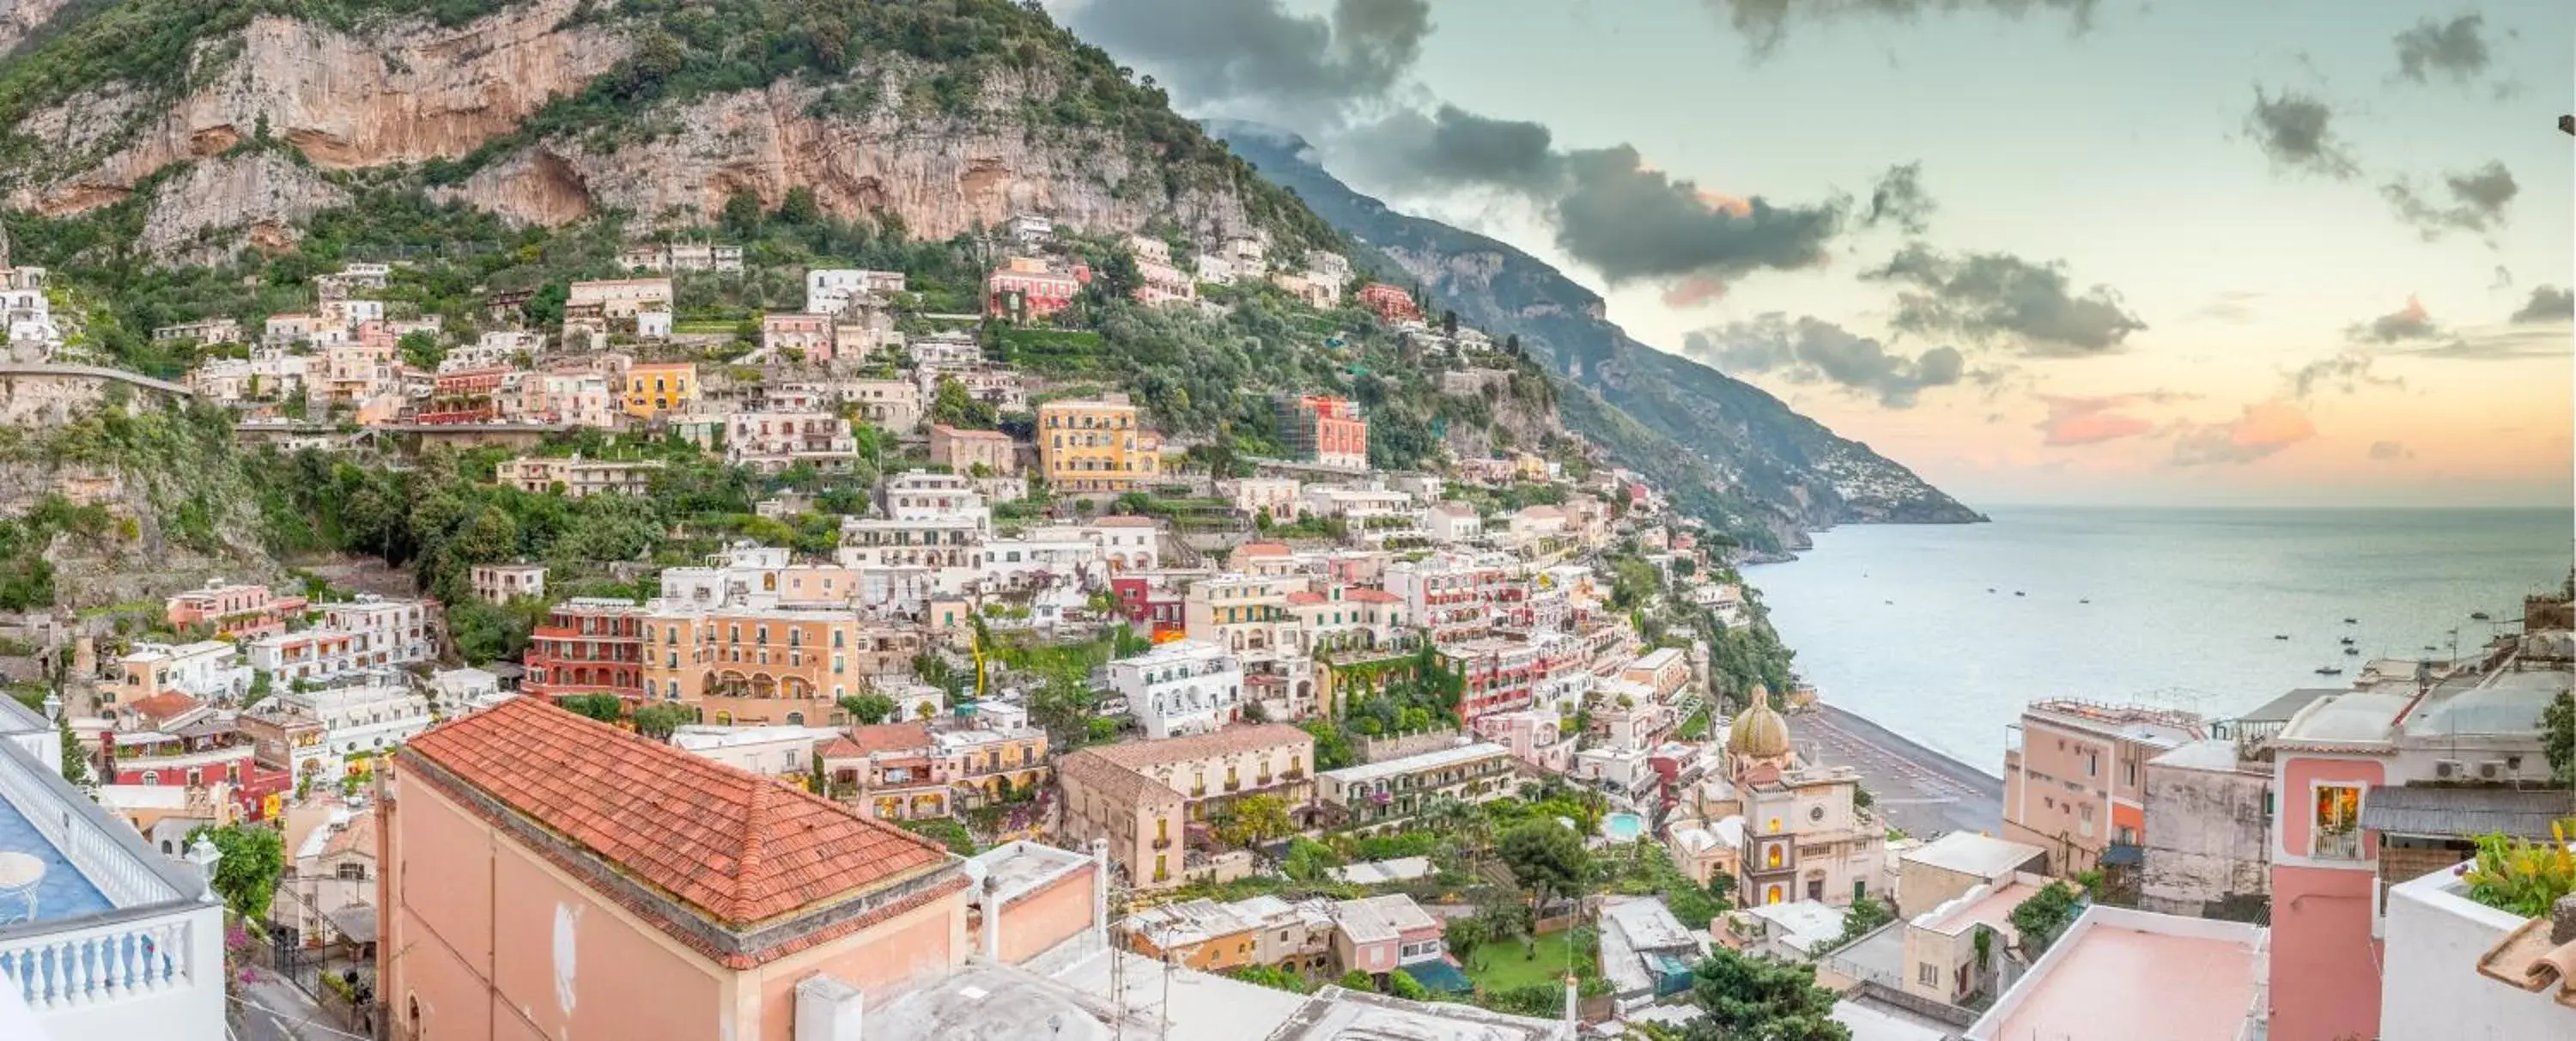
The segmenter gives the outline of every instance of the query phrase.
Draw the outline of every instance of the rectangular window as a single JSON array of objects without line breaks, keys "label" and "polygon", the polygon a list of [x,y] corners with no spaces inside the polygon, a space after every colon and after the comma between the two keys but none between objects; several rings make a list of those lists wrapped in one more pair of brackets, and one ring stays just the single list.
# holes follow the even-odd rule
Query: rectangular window
[{"label": "rectangular window", "polygon": [[1941,974],[1939,969],[1936,965],[1927,962],[1919,964],[1918,982],[1926,986],[1938,986],[1941,981]]},{"label": "rectangular window", "polygon": [[2362,839],[2359,821],[2362,788],[2358,785],[2329,784],[2316,786],[2312,814],[2311,855],[2319,859],[2358,860],[2362,857]]}]

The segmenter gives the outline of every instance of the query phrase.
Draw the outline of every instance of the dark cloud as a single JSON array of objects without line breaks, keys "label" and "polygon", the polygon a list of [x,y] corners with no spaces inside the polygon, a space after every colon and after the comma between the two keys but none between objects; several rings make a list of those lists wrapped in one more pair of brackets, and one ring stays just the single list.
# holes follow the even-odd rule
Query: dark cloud
[{"label": "dark cloud", "polygon": [[2452,230],[2482,234],[2505,226],[2507,208],[2520,191],[2511,171],[2500,162],[2490,162],[2474,170],[2444,174],[2443,188],[2451,200],[2447,206],[2435,203],[2406,182],[2395,180],[2380,189],[2400,219],[2416,227],[2426,241],[2436,240]]},{"label": "dark cloud", "polygon": [[1647,167],[1634,148],[1625,146],[1566,154],[1567,188],[1556,201],[1554,216],[1557,245],[1613,283],[1693,274],[1736,275],[1762,268],[1797,269],[1820,263],[1843,220],[1843,207],[1834,201],[1813,206],[1775,206],[1760,196],[1742,200],[1700,190],[1696,184]]},{"label": "dark cloud", "polygon": [[2129,334],[2147,328],[2109,287],[2097,285],[2079,295],[2072,290],[2063,264],[2034,264],[2009,254],[1969,254],[1953,258],[1917,243],[1901,250],[1885,266],[1862,277],[1904,284],[1894,324],[1910,331],[1953,332],[1983,341],[2009,337],[2028,355],[2065,357],[2094,355],[2119,350]]},{"label": "dark cloud", "polygon": [[2533,290],[2527,303],[2510,317],[2511,322],[2517,324],[2564,322],[2576,317],[2576,291],[2542,284]]},{"label": "dark cloud", "polygon": [[2405,308],[2347,328],[2347,336],[2355,342],[2385,344],[2442,339],[2447,332],[2432,319],[2418,298],[2410,295]]},{"label": "dark cloud", "polygon": [[2347,394],[2356,393],[2366,386],[2403,386],[2402,378],[2377,376],[2374,372],[2376,357],[2363,351],[2347,350],[2336,355],[2310,363],[2289,374],[2287,381],[2294,397],[2304,400],[2312,397],[2321,391],[2336,391]]},{"label": "dark cloud", "polygon": [[2277,170],[2315,174],[2347,180],[2360,172],[2342,139],[2332,131],[2333,108],[2317,98],[2290,89],[2272,97],[2257,85],[2257,100],[2244,125]]},{"label": "dark cloud", "polygon": [[1860,218],[1860,225],[1866,228],[1888,223],[1911,235],[1922,235],[1928,230],[1929,218],[1938,206],[1920,184],[1920,162],[1892,166],[1875,182],[1867,209]]},{"label": "dark cloud", "polygon": [[1265,117],[1287,122],[1338,122],[1354,103],[1384,96],[1412,67],[1431,28],[1428,0],[1337,0],[1328,17],[1290,14],[1283,0],[1086,0],[1061,5],[1057,16],[1071,31],[1157,79],[1178,100],[1197,107],[1256,102]]},{"label": "dark cloud", "polygon": [[1553,147],[1551,130],[1540,123],[1489,118],[1445,104],[1431,115],[1409,110],[1355,131],[1346,138],[1354,167],[1400,190],[1444,189],[1470,185],[1504,188],[1533,193],[1551,193],[1561,188],[1565,175],[1562,157]]},{"label": "dark cloud", "polygon": [[2268,401],[2246,406],[2238,418],[2225,423],[2187,424],[2178,429],[2171,462],[2177,466],[2252,463],[2316,436],[2314,424],[2304,411],[2287,401]]},{"label": "dark cloud", "polygon": [[2370,445],[2367,453],[2370,460],[2383,462],[2409,460],[2414,458],[2414,452],[2404,444],[2398,441],[2380,440]]},{"label": "dark cloud", "polygon": [[2478,13],[2459,15],[2447,22],[2428,17],[2393,38],[2401,77],[2419,83],[2427,83],[2432,75],[2443,75],[2457,82],[2468,82],[2484,72],[2490,63],[2490,52],[2482,34],[2483,18]]},{"label": "dark cloud", "polygon": [[1685,338],[1685,354],[1730,374],[1776,373],[1798,383],[1828,383],[1875,398],[1887,408],[1913,408],[1922,390],[1955,385],[1965,376],[1965,357],[1954,348],[1938,347],[1911,358],[1889,352],[1879,340],[1854,334],[1833,323],[1806,316],[1790,322],[1781,313],[1767,313],[1757,319],[1693,333]]},{"label": "dark cloud", "polygon": [[1822,23],[1844,17],[1875,17],[1909,20],[1924,14],[1947,14],[1969,10],[1987,11],[2017,19],[2034,12],[2065,14],[2074,32],[2088,29],[2097,0],[1702,0],[1713,11],[1724,17],[1756,54],[1769,54],[1782,43],[1792,22]]},{"label": "dark cloud", "polygon": [[1488,118],[1445,105],[1432,114],[1405,112],[1356,130],[1342,139],[1357,165],[1373,178],[1414,193],[1481,188],[1517,193],[1538,204],[1561,249],[1614,284],[1666,280],[1686,296],[1705,301],[1736,276],[1760,269],[1797,269],[1820,263],[1844,223],[1848,202],[1838,198],[1807,206],[1774,204],[1761,197],[1744,199],[1701,189],[1696,183],[1650,168],[1632,146],[1570,151],[1555,150],[1550,131],[1540,124]]}]

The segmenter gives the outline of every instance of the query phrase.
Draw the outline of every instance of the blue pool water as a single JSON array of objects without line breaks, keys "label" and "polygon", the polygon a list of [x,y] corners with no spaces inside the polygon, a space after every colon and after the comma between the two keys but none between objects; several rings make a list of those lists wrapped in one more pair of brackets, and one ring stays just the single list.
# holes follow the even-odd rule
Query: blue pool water
[{"label": "blue pool water", "polygon": [[[35,893],[35,919],[40,921],[66,918],[110,910],[113,905],[9,802],[0,799],[0,851],[32,855],[45,864],[45,874]],[[21,897],[0,894],[0,927],[27,921],[27,908]]]},{"label": "blue pool water", "polygon": [[1627,813],[1613,813],[1604,816],[1601,825],[1602,834],[1612,841],[1623,842],[1635,842],[1642,836],[1643,826],[1642,818],[1635,814]]}]

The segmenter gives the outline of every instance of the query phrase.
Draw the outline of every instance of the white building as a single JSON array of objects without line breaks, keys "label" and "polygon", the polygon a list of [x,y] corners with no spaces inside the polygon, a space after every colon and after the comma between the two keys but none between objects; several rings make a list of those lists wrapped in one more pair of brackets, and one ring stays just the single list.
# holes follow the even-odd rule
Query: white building
[{"label": "white building", "polygon": [[2532,920],[2468,899],[2461,864],[2388,888],[2384,924],[2386,960],[2380,999],[2379,1038],[2383,1041],[2444,1041],[2469,1038],[2555,1038],[2576,1036],[2576,979],[2561,975],[2533,990],[2508,985],[2490,974],[2539,976],[2536,959],[2554,951],[2563,959],[2569,947],[2551,943],[2552,921],[2548,915]]},{"label": "white building", "polygon": [[155,1041],[220,1041],[228,1037],[222,906],[205,884],[215,860],[210,842],[194,855],[204,858],[204,868],[153,851],[130,824],[118,819],[60,777],[54,725],[10,699],[0,699],[0,827],[28,839],[27,853],[61,883],[47,885],[45,899],[24,901],[24,912],[0,932],[0,1037],[57,1040],[149,1038]]},{"label": "white building", "polygon": [[474,565],[470,570],[470,584],[477,596],[491,603],[502,604],[519,599],[543,599],[545,595],[547,570],[545,565],[528,563]]},{"label": "white building", "polygon": [[1245,478],[1226,483],[1220,487],[1231,499],[1236,510],[1244,514],[1257,516],[1266,515],[1275,523],[1294,523],[1300,514],[1301,482],[1290,478]]},{"label": "white building", "polygon": [[443,718],[452,718],[489,708],[516,696],[515,692],[503,691],[495,674],[485,669],[468,667],[435,672],[424,682],[428,693],[435,699],[437,712]]},{"label": "white building", "polygon": [[1130,711],[1151,739],[1212,732],[1239,717],[1243,686],[1242,664],[1222,648],[1206,641],[1184,640],[1165,644],[1135,657],[1111,662],[1108,667],[1110,686],[1126,699]]},{"label": "white building", "polygon": [[295,711],[319,721],[324,727],[319,750],[328,753],[305,761],[298,772],[318,766],[317,783],[337,783],[345,770],[347,756],[389,750],[434,724],[427,697],[414,689],[404,676],[388,670],[371,670],[331,685],[275,693],[252,710],[254,714]]},{"label": "white building", "polygon": [[795,725],[727,726],[684,725],[674,730],[671,739],[672,746],[710,760],[770,777],[809,772],[815,748],[844,736],[841,729]]},{"label": "white building", "polygon": [[125,693],[138,699],[173,690],[201,701],[217,701],[244,696],[251,682],[251,669],[243,663],[231,642],[207,640],[178,645],[143,642],[119,661]]},{"label": "white building", "polygon": [[361,641],[355,649],[362,666],[400,665],[431,660],[436,654],[434,625],[428,600],[387,598],[372,594],[360,594],[354,601],[322,604],[323,626],[353,634]]},{"label": "white building", "polygon": [[879,505],[888,519],[903,521],[966,518],[988,525],[990,515],[985,499],[973,480],[959,475],[925,471],[910,471],[886,477],[879,488]]}]

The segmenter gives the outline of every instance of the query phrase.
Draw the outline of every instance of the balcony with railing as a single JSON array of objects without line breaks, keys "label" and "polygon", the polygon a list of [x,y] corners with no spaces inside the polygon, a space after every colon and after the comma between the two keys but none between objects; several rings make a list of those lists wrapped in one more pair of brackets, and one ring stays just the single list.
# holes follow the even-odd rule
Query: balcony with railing
[{"label": "balcony with railing", "polygon": [[[208,895],[199,870],[149,850],[131,827],[109,815],[18,741],[0,741],[0,986],[10,986],[52,1038],[144,1038],[213,1041],[225,1035],[221,911]],[[52,728],[13,703],[0,707],[0,729]]]}]

